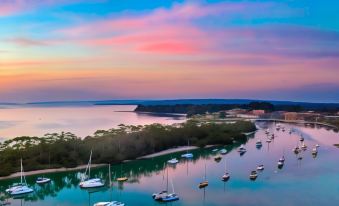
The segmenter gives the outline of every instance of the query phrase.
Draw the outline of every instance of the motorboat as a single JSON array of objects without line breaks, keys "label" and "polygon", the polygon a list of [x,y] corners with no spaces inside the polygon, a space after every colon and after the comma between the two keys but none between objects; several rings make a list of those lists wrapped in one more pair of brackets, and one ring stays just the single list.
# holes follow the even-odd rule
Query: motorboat
[{"label": "motorboat", "polygon": [[256,142],[256,146],[257,148],[262,147],[262,142],[259,138]]},{"label": "motorboat", "polygon": [[294,153],[297,154],[300,152],[300,148],[299,147],[295,147],[293,150]]},{"label": "motorboat", "polygon": [[8,194],[13,196],[26,194],[31,193],[34,191],[34,190],[28,187],[25,176],[23,167],[22,158],[21,161],[21,179],[20,183],[17,183],[15,184],[11,187],[5,190]]},{"label": "motorboat", "polygon": [[260,164],[262,165],[258,165],[257,168],[257,170],[262,171],[264,170],[264,165]]},{"label": "motorboat", "polygon": [[307,147],[304,143],[304,141],[301,147],[302,150],[306,150],[307,148]]},{"label": "motorboat", "polygon": [[284,162],[279,160],[278,163],[278,168],[281,169],[282,169],[283,165],[284,167]]},{"label": "motorboat", "polygon": [[238,149],[239,154],[240,153],[243,153],[247,151],[245,147],[243,146],[245,145],[241,145]]},{"label": "motorboat", "polygon": [[167,161],[169,165],[170,164],[175,165],[176,164],[180,161],[179,160],[175,158],[171,159]]},{"label": "motorboat", "polygon": [[51,182],[51,179],[43,177],[39,177],[36,179],[36,183],[39,184],[45,184]]},{"label": "motorboat", "polygon": [[104,185],[103,181],[99,178],[90,178],[91,176],[91,166],[92,156],[92,152],[91,150],[89,161],[84,174],[82,175],[81,182],[79,184],[80,187],[83,188],[92,188],[103,187]]},{"label": "motorboat", "polygon": [[218,155],[214,157],[214,159],[216,162],[220,162],[222,158],[222,156]]},{"label": "motorboat", "polygon": [[284,163],[285,161],[285,157],[283,155],[279,160],[279,161]]},{"label": "motorboat", "polygon": [[220,152],[220,154],[225,155],[227,154],[227,150],[225,149],[221,149]]},{"label": "motorboat", "polygon": [[252,172],[251,170],[251,173],[249,177],[250,177],[250,180],[254,180],[252,181],[256,180],[257,176],[258,178],[258,174],[257,171],[253,170]]},{"label": "motorboat", "polygon": [[99,202],[94,204],[93,206],[124,206],[125,204],[121,202],[115,201],[111,201],[113,202]]}]

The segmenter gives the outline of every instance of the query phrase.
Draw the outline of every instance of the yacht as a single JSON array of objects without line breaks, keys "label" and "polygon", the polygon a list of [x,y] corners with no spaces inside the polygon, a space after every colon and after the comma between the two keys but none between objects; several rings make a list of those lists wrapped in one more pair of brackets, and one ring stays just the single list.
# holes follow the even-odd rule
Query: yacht
[{"label": "yacht", "polygon": [[120,202],[114,201],[110,202],[99,202],[94,204],[93,206],[124,206],[125,204]]},{"label": "yacht", "polygon": [[250,180],[254,180],[252,181],[256,180],[256,179],[258,175],[257,171],[253,170],[252,172],[251,170],[250,179]]},{"label": "yacht", "polygon": [[[89,161],[84,174],[82,176],[81,182],[79,184],[80,187],[83,188],[92,188],[103,187],[104,185],[103,181],[99,178],[90,178],[91,174],[90,175],[91,169],[91,164],[92,152],[91,150]],[[88,175],[87,177],[87,173],[88,171]]]},{"label": "yacht", "polygon": [[34,190],[28,187],[25,177],[24,172],[22,160],[21,158],[21,179],[20,183],[17,183],[15,184],[11,187],[10,188],[5,190],[8,194],[13,196],[17,195],[21,195],[30,193],[34,191]]},{"label": "yacht", "polygon": [[39,177],[36,179],[36,183],[39,184],[45,184],[51,182],[51,179],[43,177]]},{"label": "yacht", "polygon": [[174,165],[178,163],[180,161],[178,159],[174,158],[169,160],[168,159],[168,164],[170,164]]}]

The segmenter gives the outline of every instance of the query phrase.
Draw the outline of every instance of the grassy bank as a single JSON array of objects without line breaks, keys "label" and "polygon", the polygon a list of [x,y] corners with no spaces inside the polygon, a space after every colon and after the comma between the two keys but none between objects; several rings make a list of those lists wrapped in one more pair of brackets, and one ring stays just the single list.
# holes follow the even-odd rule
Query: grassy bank
[{"label": "grassy bank", "polygon": [[18,137],[14,139],[6,141],[0,145],[0,176],[6,176],[19,171],[19,161],[22,157],[26,171],[66,167],[64,168],[73,168],[87,163],[90,150],[93,150],[92,162],[95,164],[110,163],[117,163],[126,160],[136,159],[138,157],[161,151],[178,146],[186,146],[189,139],[191,145],[201,147],[211,144],[232,144],[233,140],[240,141],[245,141],[246,137],[243,133],[250,132],[256,129],[253,123],[240,121],[234,124],[200,124],[189,121],[179,126],[172,126],[156,124],[141,126],[131,126],[121,125],[117,128],[108,130],[99,130],[92,136],[82,139],[70,133],[48,134],[42,137]]}]

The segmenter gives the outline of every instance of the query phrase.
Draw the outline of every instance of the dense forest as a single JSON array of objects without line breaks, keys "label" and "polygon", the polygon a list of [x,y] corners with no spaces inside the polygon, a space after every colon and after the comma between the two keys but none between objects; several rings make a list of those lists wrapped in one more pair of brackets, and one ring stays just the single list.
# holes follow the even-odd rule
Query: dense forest
[{"label": "dense forest", "polygon": [[297,104],[292,104],[288,105],[282,104],[275,105],[271,103],[267,102],[251,102],[247,104],[188,104],[166,105],[138,105],[135,111],[138,112],[143,112],[166,113],[180,113],[185,114],[189,117],[196,114],[204,114],[207,112],[211,113],[220,111],[233,109],[237,108],[251,110],[255,110],[262,109],[269,112],[278,111],[282,111],[297,112],[306,111],[311,109],[314,111],[323,112],[327,112],[331,113],[339,111],[339,105],[329,105],[325,104],[322,106],[318,105],[315,107],[305,106]]},{"label": "dense forest", "polygon": [[179,125],[166,125],[156,124],[141,126],[131,126],[121,125],[117,128],[106,130],[99,130],[95,132],[93,136],[89,136],[83,139],[80,138],[71,133],[59,133],[47,134],[42,137],[18,137],[13,139],[7,140],[0,145],[0,176],[5,176],[20,170],[19,158],[23,158],[26,171],[51,168],[68,167],[74,167],[87,163],[90,150],[93,150],[92,163],[117,163],[126,160],[134,159],[138,157],[178,146],[186,145],[189,139],[190,144],[202,147],[211,144],[232,144],[234,140],[239,142],[247,139],[243,133],[254,131],[256,129],[254,124],[250,122],[239,121],[233,124],[213,124],[211,123],[199,124],[192,121],[187,122]]}]

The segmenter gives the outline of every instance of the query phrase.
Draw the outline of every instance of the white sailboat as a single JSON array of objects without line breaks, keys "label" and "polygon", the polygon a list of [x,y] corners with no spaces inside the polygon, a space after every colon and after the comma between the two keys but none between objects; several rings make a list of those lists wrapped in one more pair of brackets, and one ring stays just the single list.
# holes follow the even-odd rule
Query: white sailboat
[{"label": "white sailboat", "polygon": [[[99,178],[90,178],[91,166],[92,151],[91,150],[90,157],[86,170],[85,171],[85,172],[82,176],[82,177],[81,181],[79,185],[82,188],[90,188],[103,187],[104,185],[103,181]],[[87,174],[87,170],[88,172],[88,176],[86,176]]]},{"label": "white sailboat", "polygon": [[227,181],[230,179],[230,175],[227,171],[226,166],[226,157],[225,159],[225,172],[223,176],[222,177],[222,181],[226,182]]},{"label": "white sailboat", "polygon": [[186,153],[181,155],[182,158],[188,158],[186,159],[193,158],[193,154],[191,152],[190,154],[188,150],[189,146],[189,141],[188,139],[188,144]]},{"label": "white sailboat", "polygon": [[[124,206],[125,204],[121,202],[115,201],[112,201],[108,202],[98,202],[93,205],[95,206]],[[112,188],[112,183],[111,179],[112,181],[111,174],[111,167],[109,163],[109,187]]]},{"label": "white sailboat", "polygon": [[170,202],[179,200],[179,196],[175,193],[172,179],[171,181],[172,189],[172,193],[170,193],[165,196],[160,200],[163,202]]},{"label": "white sailboat", "polygon": [[24,172],[22,160],[21,158],[21,182],[13,185],[13,186],[6,190],[7,193],[14,196],[14,195],[18,195],[27,194],[33,192],[34,190],[28,187],[25,177]]}]

